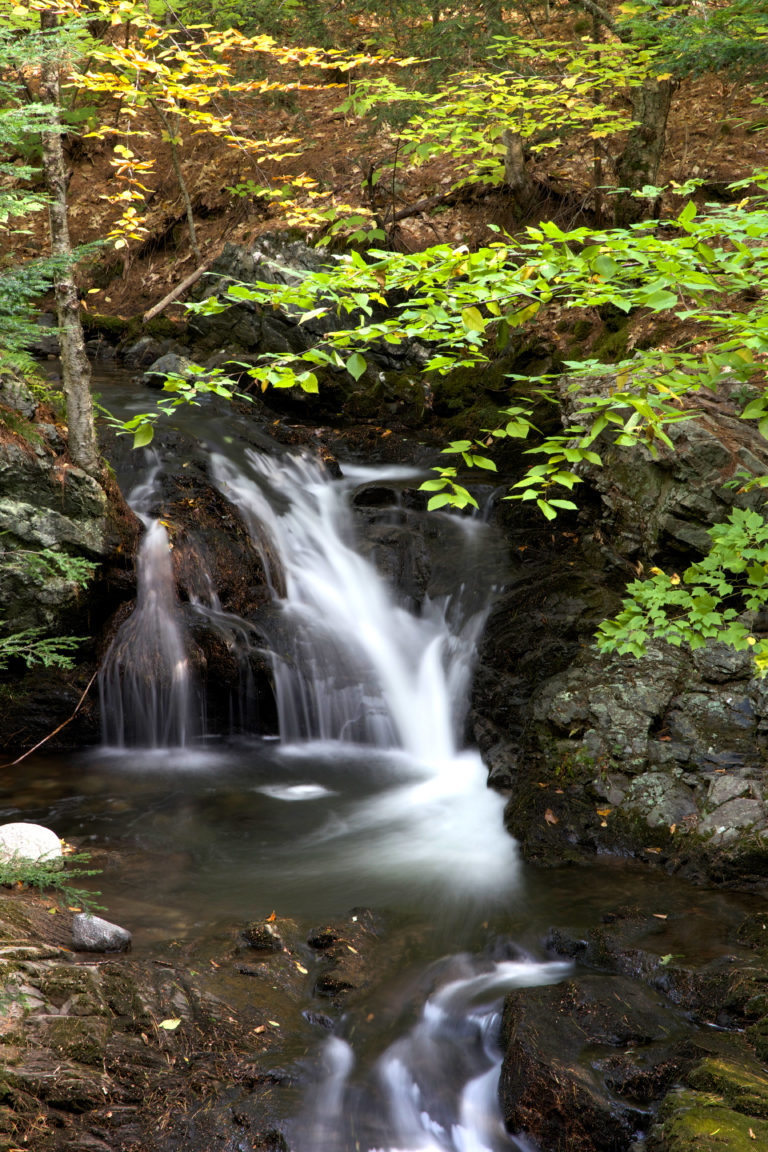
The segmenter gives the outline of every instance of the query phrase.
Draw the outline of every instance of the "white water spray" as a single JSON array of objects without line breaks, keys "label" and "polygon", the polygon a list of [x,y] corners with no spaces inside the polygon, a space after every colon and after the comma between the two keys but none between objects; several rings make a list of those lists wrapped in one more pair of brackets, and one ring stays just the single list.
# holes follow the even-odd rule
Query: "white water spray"
[{"label": "white water spray", "polygon": [[176,589],[167,530],[161,521],[148,515],[154,492],[159,465],[155,464],[145,481],[130,493],[128,502],[146,526],[137,560],[137,603],[132,615],[123,623],[108,650],[99,675],[99,685],[104,745],[117,748],[136,747],[155,749],[186,746],[197,735],[195,687],[185,644],[185,634]]}]

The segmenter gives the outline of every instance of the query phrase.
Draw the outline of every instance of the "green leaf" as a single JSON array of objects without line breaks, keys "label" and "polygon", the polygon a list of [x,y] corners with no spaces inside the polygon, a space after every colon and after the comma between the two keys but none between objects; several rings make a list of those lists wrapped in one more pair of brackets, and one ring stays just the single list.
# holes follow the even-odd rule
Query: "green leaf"
[{"label": "green leaf", "polygon": [[485,331],[485,322],[478,308],[472,306],[463,309],[461,313],[462,323],[467,331],[480,333]]},{"label": "green leaf", "polygon": [[451,493],[444,493],[431,497],[427,505],[428,510],[435,510],[453,502],[453,497]]},{"label": "green leaf", "polygon": [[367,367],[367,363],[364,357],[359,353],[355,351],[348,359],[345,366],[350,375],[357,381],[365,372]]},{"label": "green leaf", "polygon": [[541,498],[537,498],[537,505],[547,519],[551,521],[556,518],[556,511],[549,502]]},{"label": "green leaf", "polygon": [[153,440],[154,430],[152,423],[145,423],[140,425],[134,433],[133,444],[133,448],[140,448],[146,446]]},{"label": "green leaf", "polygon": [[764,397],[760,397],[752,401],[746,405],[741,414],[741,419],[756,419],[764,416],[768,405],[768,398]]}]

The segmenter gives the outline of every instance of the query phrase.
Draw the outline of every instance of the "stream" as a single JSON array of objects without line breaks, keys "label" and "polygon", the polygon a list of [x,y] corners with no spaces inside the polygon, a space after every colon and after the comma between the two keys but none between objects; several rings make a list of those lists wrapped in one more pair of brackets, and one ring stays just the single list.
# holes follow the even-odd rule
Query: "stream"
[{"label": "stream", "polygon": [[[434,571],[421,598],[391,586],[372,540],[381,526],[401,524],[405,494],[420,478],[412,469],[344,464],[335,478],[312,454],[279,449],[235,418],[206,407],[179,416],[180,432],[199,431],[210,481],[239,514],[262,561],[275,610],[258,624],[223,611],[212,579],[202,572],[196,600],[182,607],[175,590],[168,533],[158,509],[167,450],[135,453],[119,481],[146,528],[139,558],[137,607],[111,642],[100,677],[104,743],[70,757],[29,759],[24,780],[0,780],[2,818],[40,821],[118,864],[95,881],[109,917],[131,928],[135,955],[160,956],[168,945],[271,914],[312,923],[363,908],[385,915],[389,936],[411,942],[384,959],[365,1005],[342,1011],[316,1040],[287,1132],[292,1152],[535,1152],[525,1135],[506,1133],[497,1099],[500,1011],[506,992],[558,983],[573,973],[573,961],[547,955],[540,944],[553,922],[581,932],[609,905],[649,899],[647,872],[618,863],[544,876],[523,866],[503,825],[503,798],[487,789],[485,767],[463,738],[474,651],[502,575],[492,528],[482,520],[435,514],[443,532]],[[698,909],[657,946],[682,955],[724,954],[727,934],[747,906],[726,894],[692,897],[685,884],[654,876],[652,899],[666,915]],[[241,687],[230,731],[208,731],[201,684],[188,654],[187,631],[191,614],[218,633],[242,663]],[[271,662],[280,739],[248,731],[248,711],[257,706],[248,672],[249,654],[267,650]],[[102,402],[126,415],[148,404],[146,393],[104,373]],[[384,487],[394,496],[388,506],[360,518],[360,494]]]}]

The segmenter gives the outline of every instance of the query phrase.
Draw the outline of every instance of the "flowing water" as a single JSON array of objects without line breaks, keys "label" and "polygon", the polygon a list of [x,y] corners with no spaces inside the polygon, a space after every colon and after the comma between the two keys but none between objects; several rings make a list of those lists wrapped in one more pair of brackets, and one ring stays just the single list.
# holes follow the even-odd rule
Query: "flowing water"
[{"label": "flowing water", "polygon": [[[293,1152],[525,1152],[531,1145],[504,1130],[497,1101],[499,1011],[506,990],[557,982],[571,970],[540,955],[537,943],[558,905],[594,916],[606,894],[637,883],[616,872],[591,888],[582,876],[555,889],[523,872],[502,820],[503,799],[486,788],[483,764],[462,738],[474,654],[498,577],[491,529],[480,521],[438,515],[445,535],[441,576],[420,589],[393,586],[355,508],[356,495],[375,483],[400,492],[415,484],[411,472],[344,465],[335,479],[313,456],[260,451],[220,432],[210,414],[206,426],[210,479],[240,513],[263,559],[275,606],[272,633],[256,641],[251,623],[223,613],[213,586],[191,608],[230,639],[246,665],[251,645],[269,644],[281,739],[211,739],[188,656],[186,627],[173,582],[167,532],[158,514],[160,460],[148,459],[129,496],[146,527],[139,560],[137,605],[112,642],[100,679],[105,745],[59,765],[47,760],[30,764],[25,787],[16,780],[4,818],[39,820],[93,848],[119,849],[119,869],[99,879],[110,915],[132,927],[136,952],[149,952],[205,929],[269,914],[320,920],[359,906],[385,910],[391,924],[418,936],[417,954],[371,993],[370,1015],[386,1021],[375,1034],[343,1015],[318,1050],[305,1101],[288,1127]],[[398,504],[378,521],[403,521]],[[240,710],[254,704],[245,689]]]}]

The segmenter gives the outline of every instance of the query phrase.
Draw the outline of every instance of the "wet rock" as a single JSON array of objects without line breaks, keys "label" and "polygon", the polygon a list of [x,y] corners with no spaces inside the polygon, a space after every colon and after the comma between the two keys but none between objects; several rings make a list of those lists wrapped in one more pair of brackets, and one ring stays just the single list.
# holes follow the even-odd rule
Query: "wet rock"
[{"label": "wet rock", "polygon": [[37,862],[53,862],[62,860],[62,848],[60,838],[51,830],[43,826],[31,823],[17,822],[0,826],[0,861],[7,863],[15,859]]},{"label": "wet rock", "polygon": [[76,913],[72,920],[72,934],[73,948],[77,951],[110,952],[124,952],[130,949],[132,940],[131,933],[125,929],[101,918],[87,913]]},{"label": "wet rock", "polygon": [[163,388],[166,376],[173,374],[186,378],[192,375],[193,363],[185,357],[172,352],[168,352],[161,356],[150,364],[140,378],[140,382],[149,388],[159,389]]},{"label": "wet rock", "polygon": [[566,1132],[568,1152],[613,1152],[628,1145],[634,1133],[644,1126],[644,1110],[650,1100],[658,1098],[671,1081],[678,1077],[686,1061],[674,1019],[656,995],[621,977],[582,974],[562,985],[512,993],[506,998],[502,1023],[502,1045],[504,1053],[499,1092],[506,1128],[532,1137],[544,1152],[560,1152]]},{"label": "wet rock", "polygon": [[283,941],[276,927],[272,923],[261,921],[252,921],[246,925],[241,935],[243,942],[251,949],[269,952],[281,952],[284,947]]},{"label": "wet rock", "polygon": [[372,979],[374,956],[372,946],[375,942],[379,931],[377,919],[369,909],[356,908],[352,910],[344,920],[311,931],[306,942],[322,953],[323,964],[315,979],[314,994],[324,998],[340,999],[353,991],[365,987]]},{"label": "wet rock", "polygon": [[163,345],[167,342],[162,342],[149,335],[145,335],[126,349],[122,355],[123,363],[129,368],[147,367],[157,361],[168,350]]},{"label": "wet rock", "polygon": [[58,335],[58,319],[54,313],[46,312],[38,315],[35,322],[39,332],[27,343],[27,349],[32,355],[40,358],[57,357],[60,352],[60,347]]}]

